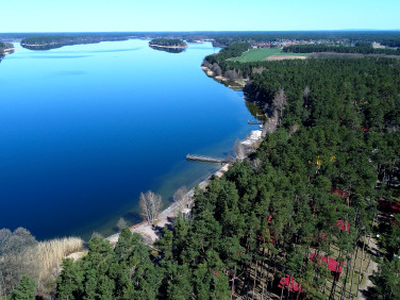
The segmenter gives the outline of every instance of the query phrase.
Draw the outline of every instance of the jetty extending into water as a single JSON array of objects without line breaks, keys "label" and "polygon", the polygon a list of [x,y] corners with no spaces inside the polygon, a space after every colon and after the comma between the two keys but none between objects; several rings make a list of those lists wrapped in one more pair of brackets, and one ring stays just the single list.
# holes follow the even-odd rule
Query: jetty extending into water
[{"label": "jetty extending into water", "polygon": [[200,155],[196,155],[188,154],[186,156],[186,160],[191,161],[195,161],[212,163],[216,163],[223,164],[227,163],[226,159],[223,159],[212,157]]},{"label": "jetty extending into water", "polygon": [[248,124],[251,125],[263,125],[263,123],[261,122],[248,121]]}]

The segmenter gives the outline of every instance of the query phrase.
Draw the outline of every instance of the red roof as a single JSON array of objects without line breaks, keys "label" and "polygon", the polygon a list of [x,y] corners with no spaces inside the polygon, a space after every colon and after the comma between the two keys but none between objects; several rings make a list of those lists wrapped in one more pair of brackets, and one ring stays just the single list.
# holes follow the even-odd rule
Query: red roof
[{"label": "red roof", "polygon": [[342,232],[344,230],[348,232],[350,227],[350,223],[348,222],[344,222],[340,220],[337,220],[337,225]]},{"label": "red roof", "polygon": [[300,285],[295,281],[293,277],[287,274],[286,277],[282,277],[278,286],[279,288],[288,289],[289,289],[290,292],[301,292],[301,285]]},{"label": "red roof", "polygon": [[396,213],[399,213],[400,211],[400,202],[391,202],[383,200],[379,201],[379,209],[388,211]]},{"label": "red roof", "polygon": [[310,256],[310,260],[317,259],[320,264],[322,260],[322,263],[326,264],[329,270],[333,272],[337,272],[337,273],[341,274],[343,270],[342,265],[344,263],[343,261],[338,263],[338,261],[332,258],[329,258],[325,256],[321,257],[317,257],[316,254],[311,254]]},{"label": "red roof", "polygon": [[343,198],[344,197],[346,196],[346,193],[343,191],[336,188],[331,188],[330,191],[331,194],[335,194]]}]

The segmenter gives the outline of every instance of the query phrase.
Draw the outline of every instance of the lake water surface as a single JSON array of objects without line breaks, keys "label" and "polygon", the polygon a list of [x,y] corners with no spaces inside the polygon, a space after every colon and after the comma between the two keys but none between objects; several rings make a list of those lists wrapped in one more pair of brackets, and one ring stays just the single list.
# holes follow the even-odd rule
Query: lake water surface
[{"label": "lake water surface", "polygon": [[191,187],[203,180],[219,166],[185,162],[185,154],[192,153],[223,157],[230,153],[236,138],[243,139],[253,128],[246,121],[252,118],[242,98],[244,94],[231,90],[207,77],[200,68],[203,57],[216,51],[210,44],[192,44],[184,53],[172,54],[148,48],[148,41],[130,39],[130,41],[71,46],[47,51],[34,51],[19,49],[4,58],[0,65],[0,228],[6,227],[12,230],[19,226],[27,228],[39,239],[68,235],[78,235],[88,238],[94,230],[107,235],[113,233],[113,228],[121,216],[131,223],[140,221],[138,205],[139,194],[150,189],[162,195],[166,207],[175,190],[183,185]]}]

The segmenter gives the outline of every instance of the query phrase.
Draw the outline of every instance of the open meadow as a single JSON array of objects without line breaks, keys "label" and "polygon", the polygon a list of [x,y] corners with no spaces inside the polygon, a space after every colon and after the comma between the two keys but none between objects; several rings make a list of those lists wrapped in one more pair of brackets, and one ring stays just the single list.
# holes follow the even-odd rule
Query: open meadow
[{"label": "open meadow", "polygon": [[294,55],[297,57],[301,56],[302,57],[306,57],[310,55],[311,54],[305,53],[283,53],[281,49],[279,48],[262,48],[260,49],[251,49],[245,52],[239,57],[233,58],[229,60],[233,61],[242,62],[242,63],[247,62],[251,62],[267,60],[269,57],[274,56],[284,56],[287,58]]}]

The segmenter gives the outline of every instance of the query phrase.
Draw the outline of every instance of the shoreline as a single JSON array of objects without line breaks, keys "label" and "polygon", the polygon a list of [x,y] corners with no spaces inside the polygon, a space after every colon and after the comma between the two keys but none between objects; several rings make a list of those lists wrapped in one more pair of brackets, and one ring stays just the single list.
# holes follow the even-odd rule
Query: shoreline
[{"label": "shoreline", "polygon": [[15,50],[20,48],[22,47],[13,47],[9,48],[3,49],[1,53],[0,52],[0,56],[4,56],[12,54]]},{"label": "shoreline", "polygon": [[[138,233],[142,236],[144,243],[151,246],[156,241],[159,239],[159,229],[165,227],[163,226],[173,224],[173,220],[179,213],[190,214],[193,205],[194,189],[197,187],[204,191],[213,177],[221,178],[229,169],[233,164],[233,162],[223,164],[217,171],[210,174],[208,177],[186,193],[182,200],[174,202],[157,215],[151,225],[146,220],[129,227],[130,231],[133,233]],[[253,133],[250,136],[241,142],[243,144],[250,148],[252,146],[262,139],[260,133],[259,138],[255,139]],[[105,238],[110,244],[114,245],[118,242],[119,232]],[[261,130],[251,131],[256,132]]]},{"label": "shoreline", "polygon": [[[160,229],[164,228],[165,225],[172,225],[174,219],[179,213],[190,214],[193,204],[195,187],[198,187],[204,191],[213,177],[221,178],[229,169],[233,164],[233,162],[229,162],[222,165],[217,171],[213,172],[204,180],[188,191],[182,200],[172,203],[161,212],[155,216],[151,224],[146,220],[129,227],[130,231],[133,233],[139,233],[142,237],[145,244],[151,246],[160,238]],[[237,85],[236,88],[243,88],[246,82],[230,81],[229,79],[222,76],[215,76],[214,72],[202,65],[201,67],[208,77],[210,77],[219,82],[224,84],[230,88],[235,88],[235,86],[227,85],[224,83],[231,82]],[[261,130],[252,130],[245,139],[240,143],[249,149],[256,147],[257,143],[262,140]],[[118,242],[119,232],[105,238],[110,244],[114,245]],[[148,46],[158,48],[184,49],[189,46],[172,46],[150,45]],[[247,158],[248,154],[244,157]]]},{"label": "shoreline", "polygon": [[[172,225],[174,219],[180,212],[184,214],[190,214],[193,203],[194,189],[198,187],[203,190],[205,190],[210,181],[214,177],[221,178],[229,169],[233,164],[233,162],[229,162],[224,164],[216,171],[210,174],[208,177],[186,193],[182,200],[172,203],[155,217],[153,223],[149,224],[146,220],[129,227],[130,231],[133,233],[138,233],[142,236],[144,243],[151,246],[156,241],[159,239],[160,227],[161,229],[166,225]],[[260,141],[262,140],[261,130],[254,130],[256,131],[251,131],[247,138],[241,141],[241,144],[250,149]],[[207,67],[202,65],[201,68],[206,74],[208,76],[221,83],[223,83],[230,88],[235,88],[235,86],[227,85],[224,83],[231,82],[228,78],[221,76],[215,76],[214,72]],[[106,238],[113,246],[118,242],[119,232]],[[237,88],[243,88],[246,84],[236,81],[232,82],[237,84]],[[175,48],[177,47],[169,46],[168,48]],[[160,48],[167,48],[164,46],[160,46]],[[245,159],[249,156],[246,154]],[[151,47],[154,45],[148,45]]]},{"label": "shoreline", "polygon": [[[223,84],[230,88],[239,88],[241,89],[245,87],[247,80],[245,79],[240,80],[242,81],[233,81],[221,75],[215,75],[215,73],[209,68],[203,65],[202,64],[201,68],[208,77],[212,78],[218,82]],[[226,85],[226,83],[232,83],[236,84],[236,86],[232,85]]]},{"label": "shoreline", "polygon": [[[133,233],[137,233],[141,234],[146,244],[152,244],[158,239],[158,235],[156,234],[155,227],[160,227],[162,228],[166,225],[172,223],[167,219],[174,218],[181,212],[187,214],[191,212],[191,205],[193,204],[194,190],[197,186],[204,191],[213,176],[220,178],[228,171],[232,163],[226,163],[220,168],[215,172],[211,173],[208,177],[186,193],[182,200],[173,203],[163,210],[163,211],[156,215],[152,224],[149,224],[148,221],[143,221],[134,225],[129,227],[130,231]],[[119,233],[116,233],[106,238],[109,242],[113,245],[117,243],[119,237]]]}]

